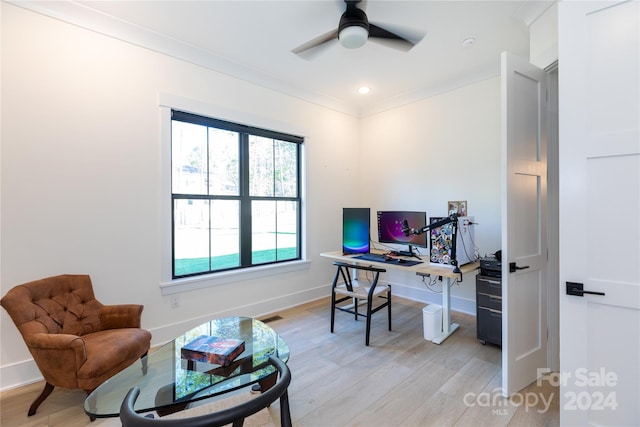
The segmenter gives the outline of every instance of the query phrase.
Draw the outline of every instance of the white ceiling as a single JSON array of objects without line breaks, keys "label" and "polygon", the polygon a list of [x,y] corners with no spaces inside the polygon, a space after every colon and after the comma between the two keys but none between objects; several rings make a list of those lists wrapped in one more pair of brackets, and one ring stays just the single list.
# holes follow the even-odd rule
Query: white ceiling
[{"label": "white ceiling", "polygon": [[[554,1],[425,1],[369,0],[362,3],[370,22],[401,34],[403,30],[427,34],[410,52],[399,51],[370,41],[359,49],[346,49],[335,42],[308,60],[291,53],[292,49],[335,28],[345,7],[343,0],[251,1],[165,1],[18,1],[14,4],[164,53],[356,116],[365,116],[452,88],[498,75],[500,68],[500,52],[507,50],[528,59],[529,48],[528,26]],[[372,91],[367,95],[358,95],[357,87],[368,85]],[[471,36],[476,38],[472,46],[464,47],[461,41]]]}]

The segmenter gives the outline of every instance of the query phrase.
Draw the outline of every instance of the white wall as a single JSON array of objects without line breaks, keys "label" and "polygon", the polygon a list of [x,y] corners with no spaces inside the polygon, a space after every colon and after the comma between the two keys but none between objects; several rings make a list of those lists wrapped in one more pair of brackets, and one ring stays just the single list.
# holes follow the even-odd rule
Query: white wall
[{"label": "white wall", "polygon": [[530,42],[530,62],[535,65],[544,69],[558,60],[558,4],[556,2],[540,16],[529,26]]},{"label": "white wall", "polygon": [[[427,211],[429,216],[445,215],[447,200],[468,200],[470,213],[480,223],[475,236],[482,255],[497,250],[500,242],[499,211],[499,79],[491,79],[361,120],[40,15],[2,2],[2,61],[1,222],[0,295],[19,283],[61,273],[91,274],[98,299],[107,304],[144,303],[143,326],[153,332],[155,345],[206,318],[222,315],[259,315],[326,295],[333,271],[319,253],[340,248],[342,206],[369,206],[373,210],[403,208]],[[310,266],[299,271],[239,281],[179,294],[179,308],[172,308],[160,289],[163,253],[162,232],[163,181],[159,96],[168,93],[225,112],[230,119],[303,130],[305,138],[305,207],[307,215],[306,246]],[[40,377],[17,330],[4,310],[0,310],[0,390],[33,381]],[[390,279],[402,285],[393,291],[416,299],[428,298],[417,277],[394,273]],[[453,291],[455,308],[469,311],[473,304],[473,278]]]},{"label": "white wall", "polygon": [[[373,212],[380,210],[411,210],[426,211],[428,216],[447,216],[447,202],[451,200],[467,200],[468,214],[475,217],[475,240],[481,256],[500,250],[500,77],[485,81],[454,90],[364,119],[362,126],[361,204],[372,208]],[[418,277],[392,271],[388,273],[391,282],[396,284],[394,293],[439,304],[440,295],[425,294],[426,288]],[[465,277],[462,285],[452,289],[452,308],[475,313],[475,276]]]},{"label": "white wall", "polygon": [[[92,277],[97,298],[106,304],[125,303],[145,304],[142,326],[153,331],[155,344],[169,339],[173,330],[184,330],[188,325],[219,314],[257,315],[325,295],[332,276],[328,260],[318,257],[321,252],[340,247],[342,207],[356,196],[359,123],[357,119],[61,22],[2,2],[2,163],[1,294],[20,283],[62,273],[83,273]],[[172,310],[168,296],[161,296],[161,170],[159,93],[167,93],[221,107],[239,120],[260,118],[262,122],[305,130],[306,179],[307,250],[310,266],[300,271],[233,283],[180,294],[180,306]],[[2,389],[40,377],[18,332],[5,311],[1,310],[1,385]]]}]

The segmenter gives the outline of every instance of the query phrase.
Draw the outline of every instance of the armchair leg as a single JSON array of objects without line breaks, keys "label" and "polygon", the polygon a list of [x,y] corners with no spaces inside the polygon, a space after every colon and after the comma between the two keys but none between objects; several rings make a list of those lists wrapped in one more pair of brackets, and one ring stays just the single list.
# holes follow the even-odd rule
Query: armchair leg
[{"label": "armchair leg", "polygon": [[33,416],[36,412],[37,409],[42,402],[51,394],[54,389],[54,386],[47,382],[46,382],[44,388],[42,392],[34,402],[33,402],[28,411],[28,416]]},{"label": "armchair leg", "polygon": [[[96,420],[96,416],[87,414],[88,415],[91,422],[95,421]],[[85,391],[88,397],[95,389],[91,389],[93,390],[85,390]],[[90,409],[93,410],[95,410],[96,409],[94,404],[92,403],[95,403],[95,399],[91,404]],[[96,411],[92,411],[94,412]]]},{"label": "armchair leg", "polygon": [[148,355],[148,352],[146,352],[141,356],[141,360],[142,370],[143,375],[146,375],[148,370],[148,360],[146,356]]}]

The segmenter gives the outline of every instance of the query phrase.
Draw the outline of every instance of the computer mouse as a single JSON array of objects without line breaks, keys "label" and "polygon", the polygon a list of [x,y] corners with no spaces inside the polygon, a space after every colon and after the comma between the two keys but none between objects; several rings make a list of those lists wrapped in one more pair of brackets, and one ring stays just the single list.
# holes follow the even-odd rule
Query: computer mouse
[{"label": "computer mouse", "polygon": [[407,262],[407,260],[400,258],[397,261],[398,263],[403,264]]}]

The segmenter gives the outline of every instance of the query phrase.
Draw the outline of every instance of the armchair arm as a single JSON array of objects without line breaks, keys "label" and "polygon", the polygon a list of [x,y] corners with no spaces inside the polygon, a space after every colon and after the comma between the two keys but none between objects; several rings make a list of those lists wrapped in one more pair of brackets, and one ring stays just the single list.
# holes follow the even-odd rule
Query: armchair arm
[{"label": "armchair arm", "polygon": [[42,350],[55,350],[71,348],[75,340],[83,341],[82,338],[76,335],[66,334],[35,333],[24,337],[26,343],[29,348],[34,348]]},{"label": "armchair arm", "polygon": [[119,305],[105,305],[101,308],[100,315],[100,330],[126,328],[140,328],[141,324],[141,317],[143,306],[134,304],[123,304]]},{"label": "armchair arm", "polygon": [[40,371],[47,382],[53,385],[68,388],[77,388],[78,386],[76,375],[77,371],[86,362],[86,350],[83,338],[75,335],[67,334],[34,333],[25,337],[25,341]]}]

